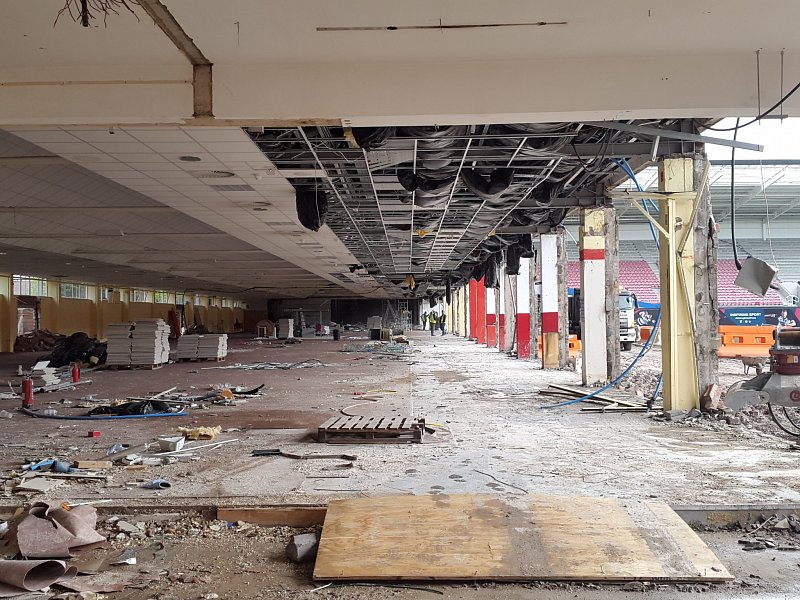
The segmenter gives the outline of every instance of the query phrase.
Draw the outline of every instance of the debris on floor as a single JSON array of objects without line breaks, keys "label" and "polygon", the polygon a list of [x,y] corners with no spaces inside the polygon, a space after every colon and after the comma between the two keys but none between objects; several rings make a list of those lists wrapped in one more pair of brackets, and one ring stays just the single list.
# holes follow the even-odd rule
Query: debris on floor
[{"label": "debris on floor", "polygon": [[554,384],[550,384],[549,388],[539,391],[540,395],[556,398],[564,402],[576,401],[580,399],[580,403],[587,403],[600,405],[596,407],[582,407],[581,412],[649,412],[652,408],[652,404],[639,396],[615,390],[608,390],[602,393],[597,393],[597,390],[576,388]]},{"label": "debris on floor", "polygon": [[408,353],[417,351],[410,345],[406,343],[372,341],[367,343],[346,343],[342,345],[341,352],[357,352],[394,355],[397,354]]},{"label": "debris on floor", "polygon": [[365,444],[422,442],[425,431],[425,419],[387,415],[389,416],[366,417],[359,416],[353,417],[333,417],[319,426],[317,434],[317,441],[325,443],[354,443]]},{"label": "debris on floor", "polygon": [[318,359],[308,359],[294,363],[264,362],[245,364],[237,363],[233,365],[220,366],[214,367],[203,367],[202,370],[217,369],[234,369],[250,371],[255,370],[270,370],[277,369],[284,370],[304,368],[310,368],[318,366],[326,366],[323,362]]}]

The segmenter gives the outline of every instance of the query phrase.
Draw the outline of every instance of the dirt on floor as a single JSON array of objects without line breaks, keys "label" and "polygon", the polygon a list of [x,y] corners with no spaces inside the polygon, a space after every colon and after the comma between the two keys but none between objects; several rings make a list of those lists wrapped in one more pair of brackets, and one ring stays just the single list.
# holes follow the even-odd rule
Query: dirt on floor
[{"label": "dirt on floor", "polygon": [[[230,339],[231,353],[225,363],[176,363],[152,371],[98,370],[82,374],[93,383],[65,392],[36,395],[37,408],[54,408],[62,416],[84,414],[81,397],[116,398],[149,396],[175,386],[194,394],[224,383],[247,388],[264,384],[263,394],[236,406],[213,406],[178,417],[95,422],[35,419],[15,412],[18,401],[0,399],[0,407],[15,415],[0,421],[0,514],[29,501],[53,496],[70,502],[105,500],[103,517],[142,508],[144,512],[288,503],[323,504],[332,499],[387,494],[493,493],[512,501],[527,492],[662,500],[674,505],[800,502],[798,454],[791,450],[792,440],[758,412],[739,424],[707,418],[667,423],[644,413],[584,413],[578,405],[547,409],[555,400],[537,394],[551,383],[579,385],[579,371],[542,371],[536,361],[520,361],[451,335],[432,337],[416,331],[410,351],[402,353],[339,352],[344,343],[364,344],[366,339],[307,339],[293,346],[242,338]],[[486,584],[422,585],[423,590],[347,585],[315,590],[310,567],[288,563],[282,552],[293,529],[235,525],[198,518],[187,525],[182,517],[169,526],[145,526],[141,538],[117,537],[111,523],[112,547],[162,542],[167,554],[153,563],[160,576],[144,590],[126,590],[115,597],[136,599],[243,598],[428,598],[441,592],[449,598],[628,598],[642,595],[616,586],[552,584]],[[102,458],[113,443],[136,445],[193,425],[220,425],[220,440],[236,440],[170,464],[129,471],[119,465],[105,472],[108,481],[65,481],[48,494],[17,494],[14,486],[24,462],[54,456],[67,460]],[[772,550],[742,551],[738,533],[714,531],[701,534],[737,578],[736,583],[707,590],[707,597],[793,598],[800,594],[797,552]],[[342,414],[424,416],[431,431],[423,444],[317,444],[310,435],[325,419]],[[295,454],[322,453],[355,454],[357,460],[297,460],[281,456],[253,457],[253,450],[276,448]],[[292,364],[319,358],[323,366],[257,371],[214,368],[265,361]],[[659,349],[654,348],[636,372],[641,389],[652,385],[660,370]],[[2,355],[0,372],[12,378],[18,364],[33,364],[34,355]],[[705,590],[654,585],[644,588],[655,598],[668,598]],[[721,361],[722,382],[743,378],[741,363]],[[140,483],[156,478],[168,479],[173,487],[158,491],[143,489]],[[87,438],[89,428],[100,431],[100,438]]]}]

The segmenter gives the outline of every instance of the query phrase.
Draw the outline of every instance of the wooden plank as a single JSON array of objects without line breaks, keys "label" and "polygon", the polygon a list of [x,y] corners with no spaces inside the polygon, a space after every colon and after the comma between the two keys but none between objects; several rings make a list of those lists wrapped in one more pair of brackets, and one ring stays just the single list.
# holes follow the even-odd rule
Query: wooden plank
[{"label": "wooden plank", "polygon": [[[594,395],[593,399],[603,400],[607,402],[630,406],[640,406],[644,404],[644,402],[635,402],[616,398],[600,394]],[[581,397],[593,392],[589,391],[584,391],[554,384],[550,384],[550,387],[564,391],[576,397]]]},{"label": "wooden plank", "polygon": [[277,506],[273,507],[233,508],[217,508],[217,519],[234,523],[240,521],[270,526],[308,527],[321,525],[324,521],[327,508],[323,506]]},{"label": "wooden plank", "polygon": [[319,427],[319,429],[326,429],[330,427],[336,423],[339,419],[339,417],[332,417],[327,420],[322,424]]},{"label": "wooden plank", "polygon": [[91,470],[102,469],[107,469],[112,468],[113,464],[112,461],[104,460],[77,460],[75,466],[79,469],[87,469]]},{"label": "wooden plank", "polygon": [[[523,504],[510,505],[495,495],[459,494],[430,496],[393,496],[330,501],[314,572],[315,580],[518,580],[601,581],[617,582],[642,580],[653,581],[720,582],[734,579],[698,536],[663,502],[601,498],[528,495]],[[411,543],[424,538],[425,544]]]}]

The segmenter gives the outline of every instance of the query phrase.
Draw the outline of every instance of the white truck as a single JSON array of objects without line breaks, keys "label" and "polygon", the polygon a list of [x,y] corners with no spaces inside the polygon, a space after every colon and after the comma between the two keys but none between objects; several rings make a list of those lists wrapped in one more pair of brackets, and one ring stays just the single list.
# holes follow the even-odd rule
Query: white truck
[{"label": "white truck", "polygon": [[625,351],[630,351],[637,337],[635,314],[635,310],[637,306],[637,300],[635,295],[628,290],[622,289],[619,294],[619,309],[620,339],[621,349]]},{"label": "white truck", "polygon": [[[635,294],[625,289],[621,289],[619,293],[619,300],[620,344],[622,350],[627,351],[631,350],[637,338],[637,330],[635,316],[635,310],[637,307],[637,300]],[[569,297],[568,304],[569,330],[570,334],[576,334],[580,338],[581,334],[580,313],[580,289],[575,289],[573,296]]]}]

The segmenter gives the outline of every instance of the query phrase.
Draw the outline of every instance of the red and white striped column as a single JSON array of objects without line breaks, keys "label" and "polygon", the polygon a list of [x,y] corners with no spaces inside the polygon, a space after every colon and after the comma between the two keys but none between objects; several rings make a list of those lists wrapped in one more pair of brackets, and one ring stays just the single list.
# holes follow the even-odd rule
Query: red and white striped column
[{"label": "red and white striped column", "polygon": [[541,254],[542,320],[541,324],[542,340],[542,366],[546,369],[556,369],[560,367],[559,352],[559,300],[558,296],[560,288],[558,277],[558,233],[541,234]]},{"label": "red and white striped column", "polygon": [[498,291],[493,288],[486,288],[486,294],[485,313],[486,317],[485,321],[486,327],[486,338],[485,342],[488,347],[495,347],[497,343],[497,328],[498,320],[496,312],[496,301],[495,297]]},{"label": "red and white striped column", "polygon": [[520,261],[519,275],[517,276],[516,297],[517,316],[516,321],[517,353],[518,359],[529,359],[531,355],[530,296],[531,291],[529,274],[531,259],[523,257]]},{"label": "red and white striped column", "polygon": [[584,386],[607,382],[607,346],[605,264],[605,213],[602,208],[582,209],[579,241],[581,276],[581,331],[582,353],[582,377]]}]

